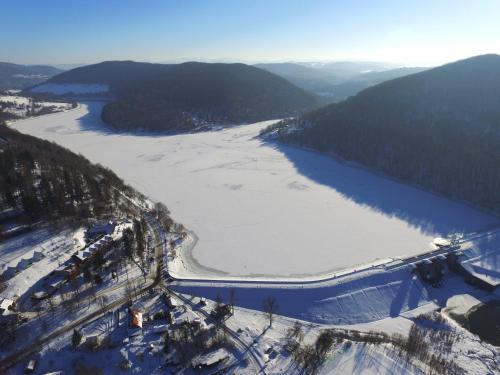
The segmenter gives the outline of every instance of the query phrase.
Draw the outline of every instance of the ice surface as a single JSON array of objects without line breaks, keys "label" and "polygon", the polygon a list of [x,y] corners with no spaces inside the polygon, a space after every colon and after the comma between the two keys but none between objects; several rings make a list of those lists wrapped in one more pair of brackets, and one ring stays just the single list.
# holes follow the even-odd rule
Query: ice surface
[{"label": "ice surface", "polygon": [[101,103],[88,103],[73,111],[19,121],[10,125],[21,131],[56,142],[112,169],[128,183],[155,200],[163,201],[172,212],[174,218],[196,233],[199,239],[190,256],[193,275],[281,275],[294,276],[318,274],[383,258],[414,254],[428,250],[433,239],[455,231],[468,232],[498,223],[497,219],[467,206],[439,197],[316,153],[265,142],[256,137],[260,129],[273,122],[261,123],[204,133],[173,135],[112,133],[105,128],[100,119]]}]

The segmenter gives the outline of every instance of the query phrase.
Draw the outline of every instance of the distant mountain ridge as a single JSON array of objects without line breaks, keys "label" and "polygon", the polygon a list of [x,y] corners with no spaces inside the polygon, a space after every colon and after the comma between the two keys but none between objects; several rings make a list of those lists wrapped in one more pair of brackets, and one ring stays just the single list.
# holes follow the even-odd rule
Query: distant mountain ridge
[{"label": "distant mountain ridge", "polygon": [[61,73],[48,80],[48,83],[67,84],[75,83],[82,84],[101,84],[108,85],[117,94],[124,90],[131,89],[143,82],[148,82],[154,79],[154,77],[168,70],[170,65],[157,64],[141,62],[125,61],[106,61],[100,63],[82,66]]},{"label": "distant mountain ridge", "polygon": [[288,80],[298,86],[306,90],[325,97],[331,102],[336,102],[344,100],[371,86],[384,81],[419,72],[428,68],[410,67],[399,67],[395,68],[391,65],[379,63],[347,62],[333,62],[320,64],[308,63],[278,63],[256,64],[257,67],[267,70]]},{"label": "distant mountain ridge", "polygon": [[0,90],[15,89],[23,89],[36,84],[43,82],[57,74],[63,71],[52,66],[40,65],[22,65],[5,62],[0,62]]},{"label": "distant mountain ridge", "polygon": [[[283,139],[326,152],[332,152],[348,160],[352,160],[403,180],[419,185],[426,189],[500,213],[500,55],[482,55],[404,77],[381,83],[365,90],[350,99],[308,113],[298,119],[279,125]],[[301,131],[289,132],[282,130],[292,125],[300,127]]]},{"label": "distant mountain ridge", "polygon": [[110,93],[114,94],[118,100],[105,106],[103,110],[103,120],[116,128],[129,130],[135,128],[154,130],[190,130],[204,122],[215,122],[224,124],[253,122],[296,115],[306,110],[319,107],[323,102],[319,97],[295,86],[283,78],[258,68],[242,64],[203,63],[193,62],[178,64],[162,64],[140,63],[129,61],[112,61],[76,68],[51,78],[47,83],[56,84],[104,84],[109,86]]}]

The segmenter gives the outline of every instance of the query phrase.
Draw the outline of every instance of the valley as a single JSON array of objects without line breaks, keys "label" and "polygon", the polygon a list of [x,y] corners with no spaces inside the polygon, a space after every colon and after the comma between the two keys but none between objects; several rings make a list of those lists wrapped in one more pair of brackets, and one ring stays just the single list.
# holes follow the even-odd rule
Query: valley
[{"label": "valley", "polygon": [[202,133],[171,135],[141,132],[131,133],[113,133],[99,120],[102,103],[88,102],[71,111],[14,122],[11,126],[22,132],[55,142],[113,170],[129,184],[144,194],[167,205],[176,221],[181,222],[197,239],[195,246],[179,255],[180,264],[173,272],[178,278],[205,278],[310,279],[321,278],[342,269],[355,268],[359,265],[422,253],[431,249],[434,237],[445,237],[453,233],[468,233],[499,224],[497,219],[472,208],[374,174],[362,169],[313,152],[266,142],[258,138],[259,131],[269,125],[272,121]]},{"label": "valley", "polygon": [[362,2],[285,0],[149,1],[25,1],[2,2],[0,79],[0,375],[500,375],[500,66],[498,1],[392,1]]}]

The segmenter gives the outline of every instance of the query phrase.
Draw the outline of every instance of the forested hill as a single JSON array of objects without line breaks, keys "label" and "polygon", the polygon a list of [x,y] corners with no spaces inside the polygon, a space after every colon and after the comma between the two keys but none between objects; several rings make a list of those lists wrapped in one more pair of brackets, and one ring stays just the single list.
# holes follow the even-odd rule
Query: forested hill
[{"label": "forested hill", "polygon": [[138,195],[133,189],[127,186],[111,171],[101,166],[90,163],[87,159],[53,143],[20,133],[9,128],[5,124],[0,124],[0,205],[1,211],[12,208],[23,210],[30,221],[43,219],[48,220],[60,218],[73,218],[77,220],[92,217],[116,217],[128,212],[131,208],[129,202],[124,200],[120,192],[126,193],[131,196]]},{"label": "forested hill", "polygon": [[114,61],[77,68],[59,75],[47,82],[51,83],[66,84],[70,83],[101,84],[107,85],[118,100],[104,107],[102,117],[105,122],[119,129],[127,129],[141,128],[151,130],[167,130],[172,129],[189,130],[206,122],[230,124],[235,123],[244,123],[290,116],[318,107],[323,101],[318,97],[299,88],[282,78],[261,69],[243,64],[202,63],[192,62],[177,64],[159,64],[139,63],[128,61]]},{"label": "forested hill", "polygon": [[[484,55],[449,64],[416,74],[382,83],[370,88],[343,102],[331,105],[309,113],[292,122],[304,129],[296,132],[280,131],[284,139],[326,152],[332,152],[346,159],[355,161],[390,175],[421,186],[426,189],[500,213],[500,55]],[[283,129],[288,124],[280,124]]]},{"label": "forested hill", "polygon": [[80,84],[101,84],[109,86],[112,92],[119,94],[125,93],[154,80],[159,75],[160,75],[169,69],[171,65],[163,64],[157,64],[128,61],[106,61],[100,63],[78,67],[61,73],[53,77],[47,81],[48,83],[69,84],[75,83]]},{"label": "forested hill", "polygon": [[63,71],[52,66],[36,65],[21,65],[4,62],[0,62],[0,90],[13,89],[22,89],[42,82]]}]

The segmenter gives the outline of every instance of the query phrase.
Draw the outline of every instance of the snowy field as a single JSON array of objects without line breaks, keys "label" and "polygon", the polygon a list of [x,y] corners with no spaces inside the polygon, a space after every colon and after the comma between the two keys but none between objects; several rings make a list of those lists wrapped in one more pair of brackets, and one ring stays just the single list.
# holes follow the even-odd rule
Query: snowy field
[{"label": "snowy field", "polygon": [[34,100],[31,98],[15,95],[0,95],[0,109],[5,112],[13,114],[19,117],[27,117],[30,112],[31,115],[39,113],[43,108],[51,108],[55,111],[62,111],[71,109],[72,107],[71,103],[61,102],[50,102]]},{"label": "snowy field", "polygon": [[76,248],[74,241],[74,232],[70,230],[66,230],[59,233],[54,233],[46,228],[44,229],[39,229],[3,242],[0,245],[0,274],[6,276],[8,288],[0,293],[0,297],[4,297],[14,299],[21,296],[29,290],[41,279],[57,268],[61,264],[69,260]]},{"label": "snowy field", "polygon": [[256,137],[261,129],[273,122],[260,123],[212,132],[180,135],[136,134],[118,134],[107,131],[100,119],[101,103],[87,103],[72,111],[14,122],[11,126],[25,133],[56,142],[112,169],[128,183],[153,199],[164,202],[172,212],[174,219],[182,223],[198,237],[197,245],[182,254],[189,266],[188,273],[194,277],[215,276],[280,276],[293,277],[323,274],[336,270],[382,259],[414,254],[427,251],[433,238],[455,232],[468,232],[499,224],[497,219],[466,206],[438,197],[312,152],[266,143]]}]

